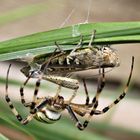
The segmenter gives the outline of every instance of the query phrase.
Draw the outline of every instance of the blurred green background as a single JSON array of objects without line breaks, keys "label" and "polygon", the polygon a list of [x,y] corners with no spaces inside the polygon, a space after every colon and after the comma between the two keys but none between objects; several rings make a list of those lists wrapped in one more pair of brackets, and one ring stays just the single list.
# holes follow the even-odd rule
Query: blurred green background
[{"label": "blurred green background", "polygon": [[[69,139],[82,140],[82,139],[119,140],[140,140],[140,122],[139,124],[140,116],[140,80],[139,76],[140,64],[140,51],[139,44],[126,44],[124,45],[113,45],[111,46],[117,50],[120,57],[121,63],[120,67],[114,69],[110,72],[106,73],[106,79],[107,83],[99,102],[99,110],[110,103],[121,93],[128,76],[131,63],[131,56],[135,55],[135,63],[133,75],[129,93],[124,100],[108,113],[101,116],[94,116],[91,123],[86,130],[82,132],[77,129],[65,111],[63,114],[63,118],[55,124],[51,125],[43,124],[34,120],[27,126],[21,126],[14,117],[4,100],[5,88],[4,90],[6,73],[9,63],[13,63],[10,75],[9,94],[13,101],[16,102],[16,106],[23,116],[28,115],[28,110],[23,107],[18,101],[20,100],[19,91],[20,84],[25,80],[25,76],[20,73],[20,69],[26,64],[17,61],[7,62],[0,62],[0,95],[1,99],[0,108],[0,133],[2,134],[11,140],[30,140],[35,139],[42,140],[46,139],[50,140]],[[117,0],[119,1],[111,0],[97,0],[99,1],[91,0],[53,0],[32,0],[28,1],[16,0],[0,0],[0,41],[6,40],[17,37],[38,32],[45,31],[61,27],[68,16],[73,9],[73,13],[68,21],[63,25],[66,26],[85,22],[87,18],[89,5],[91,6],[90,14],[88,20],[90,22],[135,21],[140,21],[140,13],[139,9],[140,1],[136,0]],[[90,70],[91,71],[73,74],[80,78],[84,77],[88,78],[87,82],[91,99],[96,91],[97,81],[96,71]],[[39,94],[41,96],[54,95],[56,91],[57,86],[48,82],[43,82]],[[82,83],[78,92],[78,95],[73,102],[85,103],[85,98]],[[27,87],[25,91],[26,100],[32,99],[33,88]],[[63,89],[62,94],[66,99],[71,95],[72,91],[67,89]],[[31,80],[30,84],[34,84],[35,80]]]}]

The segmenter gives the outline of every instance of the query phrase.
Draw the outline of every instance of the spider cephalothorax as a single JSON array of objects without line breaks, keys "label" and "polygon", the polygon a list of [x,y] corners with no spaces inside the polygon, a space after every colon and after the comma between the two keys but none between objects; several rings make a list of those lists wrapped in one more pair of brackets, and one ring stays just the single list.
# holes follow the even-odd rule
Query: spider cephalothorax
[{"label": "spider cephalothorax", "polygon": [[[36,119],[41,122],[48,123],[54,123],[60,119],[61,117],[61,113],[65,108],[64,102],[64,98],[62,96],[58,96],[57,98],[50,97],[38,98],[37,101],[38,103],[43,102],[47,103],[46,104],[46,106],[44,106],[41,108],[39,110],[34,117]],[[38,106],[38,105],[39,104],[35,105]]]}]

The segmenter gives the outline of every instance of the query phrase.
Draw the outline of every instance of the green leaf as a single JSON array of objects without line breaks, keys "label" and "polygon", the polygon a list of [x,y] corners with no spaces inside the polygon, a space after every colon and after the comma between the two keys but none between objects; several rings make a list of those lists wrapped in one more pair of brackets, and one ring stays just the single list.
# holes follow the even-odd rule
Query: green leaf
[{"label": "green leaf", "polygon": [[[0,124],[5,126],[6,127],[19,131],[25,135],[31,137],[32,139],[39,140],[47,140],[45,139],[52,140],[72,140],[70,139],[77,140],[92,140],[93,138],[97,140],[110,140],[109,138],[100,134],[97,134],[90,131],[86,130],[82,133],[77,129],[72,121],[68,118],[63,117],[62,119],[54,124],[49,124],[41,123],[37,121],[34,120],[32,121],[27,125],[22,125],[18,122],[16,118],[12,113],[10,109],[6,107],[6,105],[9,106],[6,103],[0,100],[1,111],[0,112]],[[23,116],[27,116],[27,111],[24,107],[19,105],[19,103],[14,103],[15,107],[19,110],[22,115]]]},{"label": "green leaf", "polygon": [[90,39],[94,29],[95,31],[96,29],[96,34],[94,42],[94,44],[111,44],[132,43],[140,43],[140,22],[109,22],[107,23],[97,23],[79,24],[59,29],[52,30],[50,31],[42,32],[13,39],[6,41],[1,42],[0,45],[0,59],[1,61],[6,60],[24,57],[32,55],[35,55],[47,53],[52,53],[56,47],[54,42],[57,42],[63,50],[72,50],[79,41],[82,34],[83,38],[83,45],[87,45]]}]

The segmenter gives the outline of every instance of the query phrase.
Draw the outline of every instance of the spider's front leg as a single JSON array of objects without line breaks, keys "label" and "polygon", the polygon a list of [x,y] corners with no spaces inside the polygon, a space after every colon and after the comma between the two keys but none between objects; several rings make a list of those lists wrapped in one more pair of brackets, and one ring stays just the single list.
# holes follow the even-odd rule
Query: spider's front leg
[{"label": "spider's front leg", "polygon": [[6,89],[5,95],[5,99],[9,106],[11,110],[16,117],[17,119],[20,123],[25,125],[25,124],[29,123],[32,119],[34,115],[35,114],[31,114],[26,117],[28,118],[23,119],[22,117],[18,112],[11,101],[8,94],[8,77],[11,65],[10,64],[7,72],[6,83],[5,91]]},{"label": "spider's front leg", "polygon": [[41,75],[36,82],[34,93],[32,101],[30,107],[30,113],[33,113],[34,112],[35,104],[36,106],[37,97],[40,85],[40,83],[42,79],[42,75]]},{"label": "spider's front leg", "polygon": [[24,89],[27,84],[29,80],[32,76],[32,74],[35,72],[32,72],[27,78],[26,80],[20,88],[20,91],[21,103],[26,107],[30,106],[30,103],[26,103],[24,96]]},{"label": "spider's front leg", "polygon": [[[39,69],[36,73],[36,71],[32,71],[28,78],[27,79],[21,87],[20,90],[21,100],[22,104],[26,107],[30,107],[31,110],[30,111],[31,113],[34,108],[36,104],[37,96],[39,89],[41,81],[45,71],[48,67],[51,61],[52,60],[55,53],[57,49],[58,48],[56,48],[49,59],[48,60],[48,61],[43,64],[40,68],[40,71]],[[24,88],[29,80],[31,78],[38,78],[36,82],[34,93],[33,97],[32,102],[28,103],[25,102],[24,95]]]},{"label": "spider's front leg", "polygon": [[11,101],[8,94],[8,81],[9,71],[11,66],[10,64],[7,72],[6,82],[6,86],[5,88],[6,90],[5,95],[5,99],[14,115],[15,115],[17,119],[20,123],[25,125],[29,123],[31,121],[38,111],[40,111],[45,105],[46,107],[46,105],[49,101],[49,99],[48,98],[44,98],[44,100],[40,101],[40,104],[39,102],[37,106],[36,103],[36,102],[38,90],[40,85],[40,80],[42,79],[38,79],[36,83],[36,87],[35,87],[33,100],[30,105],[29,108],[30,106],[30,113],[24,120],[22,117],[18,112]]}]

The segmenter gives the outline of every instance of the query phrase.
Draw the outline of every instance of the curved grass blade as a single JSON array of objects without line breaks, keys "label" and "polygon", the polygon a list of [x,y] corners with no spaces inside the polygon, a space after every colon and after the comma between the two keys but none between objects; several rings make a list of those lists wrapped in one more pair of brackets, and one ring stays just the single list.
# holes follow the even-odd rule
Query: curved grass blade
[{"label": "curved grass blade", "polygon": [[[8,127],[12,129],[14,129],[20,131],[25,134],[31,137],[34,138],[34,135],[33,135],[23,127],[20,126],[20,127],[18,123],[14,123],[14,121],[12,119],[9,119],[9,117],[6,117],[7,116],[1,113],[0,113],[1,116],[0,116],[0,123],[1,123],[1,126],[3,124],[3,125]],[[9,114],[10,117],[10,114],[9,113],[7,115]],[[11,118],[11,117],[10,118]]]},{"label": "curved grass blade", "polygon": [[[0,118],[0,124],[10,128],[21,132],[29,136],[35,140],[43,140],[48,139],[59,140],[63,140],[67,139],[68,140],[74,139],[85,140],[83,139],[91,140],[94,138],[98,140],[109,140],[109,138],[105,137],[101,136],[103,135],[96,134],[92,132],[86,131],[83,133],[76,128],[70,119],[71,118],[66,118],[64,121],[63,118],[58,122],[57,123],[52,125],[50,124],[44,124],[33,120],[31,123],[25,126],[20,124],[16,119],[14,115],[8,109],[4,104],[2,100],[0,103],[1,107]],[[22,115],[25,116],[25,112],[27,112],[22,108],[20,109],[19,103],[16,103],[15,106],[20,110],[22,110]],[[65,131],[66,129],[67,131],[67,132]]]},{"label": "curved grass blade", "polygon": [[97,23],[79,24],[59,29],[51,30],[52,31],[42,32],[10,40],[1,42],[0,45],[0,61],[18,58],[25,56],[25,57],[29,54],[35,55],[34,54],[34,52],[38,51],[37,54],[49,53],[54,51],[55,45],[56,40],[58,42],[57,43],[63,46],[63,50],[68,50],[73,49],[78,42],[79,42],[81,35],[83,36],[83,44],[85,44],[86,45],[89,41],[93,30],[96,30],[96,37],[94,43],[95,44],[111,44],[132,43],[140,43],[140,22],[110,22],[106,23]]}]

